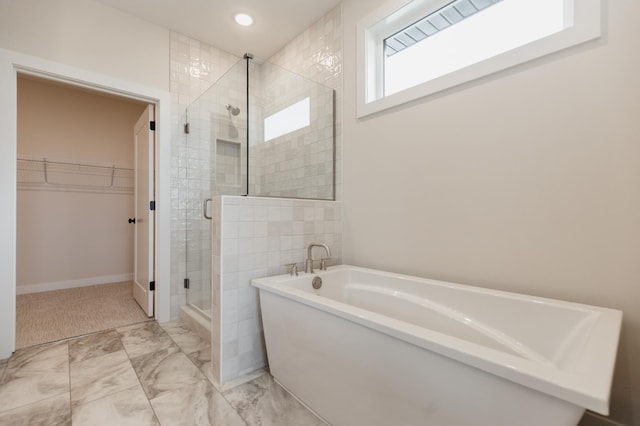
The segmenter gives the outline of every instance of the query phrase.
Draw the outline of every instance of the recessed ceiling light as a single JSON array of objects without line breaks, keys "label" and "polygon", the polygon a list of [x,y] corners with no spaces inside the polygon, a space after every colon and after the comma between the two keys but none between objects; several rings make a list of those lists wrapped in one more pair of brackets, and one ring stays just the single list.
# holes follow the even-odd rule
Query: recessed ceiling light
[{"label": "recessed ceiling light", "polygon": [[243,13],[237,13],[234,18],[237,23],[242,26],[250,26],[252,25],[254,21],[253,17],[247,14]]}]

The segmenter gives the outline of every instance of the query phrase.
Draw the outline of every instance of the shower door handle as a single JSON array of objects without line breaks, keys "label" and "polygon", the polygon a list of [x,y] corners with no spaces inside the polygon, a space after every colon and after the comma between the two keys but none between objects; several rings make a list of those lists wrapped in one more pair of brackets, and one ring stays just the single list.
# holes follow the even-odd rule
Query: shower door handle
[{"label": "shower door handle", "polygon": [[207,214],[208,210],[208,205],[212,200],[210,197],[209,199],[205,199],[203,203],[203,215],[205,219],[211,220],[212,218],[213,217]]}]

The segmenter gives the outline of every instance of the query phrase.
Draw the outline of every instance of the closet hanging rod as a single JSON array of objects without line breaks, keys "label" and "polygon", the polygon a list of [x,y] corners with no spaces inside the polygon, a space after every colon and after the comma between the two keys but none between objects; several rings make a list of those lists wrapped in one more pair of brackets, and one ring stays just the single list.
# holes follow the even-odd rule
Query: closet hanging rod
[{"label": "closet hanging rod", "polygon": [[90,164],[86,164],[75,162],[52,161],[45,158],[41,160],[35,159],[17,158],[18,161],[20,161],[50,165],[62,165],[66,166],[87,167],[103,169],[107,170],[124,171],[133,171],[133,168],[116,167],[115,165],[111,166],[105,166]]},{"label": "closet hanging rod", "polygon": [[116,193],[133,193],[135,184],[135,170],[131,168],[118,167],[114,165],[102,165],[69,161],[17,157],[17,184],[20,189],[35,190],[47,190],[81,192]]}]

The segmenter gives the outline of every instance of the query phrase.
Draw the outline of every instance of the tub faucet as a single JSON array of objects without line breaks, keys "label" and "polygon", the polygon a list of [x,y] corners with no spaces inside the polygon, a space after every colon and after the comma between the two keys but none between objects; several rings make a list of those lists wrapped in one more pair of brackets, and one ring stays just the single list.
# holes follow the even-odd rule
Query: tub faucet
[{"label": "tub faucet", "polygon": [[326,253],[326,258],[331,257],[331,251],[328,245],[320,243],[312,243],[308,246],[307,253],[307,258],[305,264],[305,273],[314,273],[313,264],[312,251],[313,247],[321,247],[325,249]]}]

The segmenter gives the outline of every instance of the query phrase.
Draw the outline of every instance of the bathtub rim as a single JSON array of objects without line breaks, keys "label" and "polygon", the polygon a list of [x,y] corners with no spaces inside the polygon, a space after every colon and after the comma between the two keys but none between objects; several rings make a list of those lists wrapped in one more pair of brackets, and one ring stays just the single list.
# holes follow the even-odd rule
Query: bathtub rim
[{"label": "bathtub rim", "polygon": [[[311,274],[302,273],[298,276],[280,275],[254,279],[251,284],[260,290],[268,291],[359,324],[366,327],[481,370],[604,415],[609,415],[609,401],[621,326],[622,312],[614,309],[473,286],[406,275],[349,265],[339,265]],[[590,373],[569,372],[510,354],[383,315],[288,286],[285,283],[344,270],[351,270],[399,279],[404,279],[488,294],[496,296],[530,300],[547,304],[559,305],[597,312],[599,316],[586,343],[585,352],[595,353],[588,365],[582,366]]]}]

